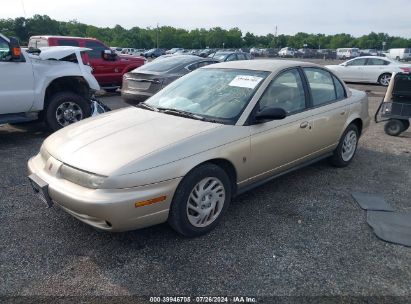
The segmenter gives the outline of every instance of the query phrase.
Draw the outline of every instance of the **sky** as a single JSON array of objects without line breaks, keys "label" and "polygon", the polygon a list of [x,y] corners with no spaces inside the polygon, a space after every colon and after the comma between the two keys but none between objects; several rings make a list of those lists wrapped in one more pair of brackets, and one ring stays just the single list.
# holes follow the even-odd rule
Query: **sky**
[{"label": "sky", "polygon": [[209,28],[219,26],[225,29],[236,27],[240,28],[244,33],[249,32],[259,35],[274,34],[277,26],[277,34],[294,34],[298,32],[331,34],[342,33],[349,33],[356,37],[372,32],[386,32],[390,35],[411,38],[411,0],[276,0],[175,0],[153,0],[149,1],[117,0],[14,0],[2,5],[0,11],[0,18],[31,17],[35,14],[47,15],[54,19],[61,21],[77,20],[79,22],[102,27],[112,27],[118,24],[127,29],[136,26],[144,28],[166,25],[190,30],[196,28]]}]

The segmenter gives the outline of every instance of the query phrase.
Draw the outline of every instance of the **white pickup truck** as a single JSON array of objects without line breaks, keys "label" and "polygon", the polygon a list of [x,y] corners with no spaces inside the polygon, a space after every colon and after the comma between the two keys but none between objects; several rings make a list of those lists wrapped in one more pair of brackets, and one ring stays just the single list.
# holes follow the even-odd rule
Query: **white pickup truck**
[{"label": "white pickup truck", "polygon": [[20,123],[39,119],[44,120],[49,128],[54,131],[67,125],[88,117],[92,114],[92,97],[95,91],[101,89],[92,73],[91,67],[83,63],[82,53],[90,49],[69,46],[65,47],[54,47],[37,50],[33,53],[27,50],[21,49],[18,42],[15,38],[8,38],[0,34],[0,124],[11,123]]}]

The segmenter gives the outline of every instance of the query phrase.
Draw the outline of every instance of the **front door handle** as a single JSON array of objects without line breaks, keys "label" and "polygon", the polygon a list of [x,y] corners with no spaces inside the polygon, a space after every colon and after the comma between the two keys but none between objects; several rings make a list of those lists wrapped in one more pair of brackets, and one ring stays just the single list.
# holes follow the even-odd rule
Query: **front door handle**
[{"label": "front door handle", "polygon": [[300,128],[305,128],[310,124],[306,121],[305,121],[300,124]]}]

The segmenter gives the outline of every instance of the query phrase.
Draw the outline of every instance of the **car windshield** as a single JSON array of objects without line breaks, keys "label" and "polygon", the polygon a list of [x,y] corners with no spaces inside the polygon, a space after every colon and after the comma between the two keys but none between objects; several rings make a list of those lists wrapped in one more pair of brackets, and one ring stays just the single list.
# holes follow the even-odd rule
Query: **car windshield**
[{"label": "car windshield", "polygon": [[194,114],[207,120],[230,124],[235,124],[235,123],[261,83],[269,74],[269,72],[232,69],[216,69],[209,68],[197,70],[181,78],[147,100],[146,104],[161,110],[168,109]]}]

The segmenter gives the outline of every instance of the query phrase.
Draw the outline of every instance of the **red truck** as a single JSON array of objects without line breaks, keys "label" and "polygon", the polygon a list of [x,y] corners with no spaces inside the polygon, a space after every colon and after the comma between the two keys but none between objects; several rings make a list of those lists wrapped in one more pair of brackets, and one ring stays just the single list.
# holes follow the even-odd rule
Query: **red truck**
[{"label": "red truck", "polygon": [[52,36],[46,35],[44,36],[34,36],[30,37],[28,47],[37,48],[53,46],[74,46],[90,48],[93,51],[86,52],[82,55],[84,63],[90,65],[93,69],[93,74],[101,87],[107,91],[114,91],[122,85],[122,76],[126,73],[146,63],[146,59],[144,57],[125,55],[117,55],[108,47],[100,41],[93,38],[89,38],[62,36]]}]

